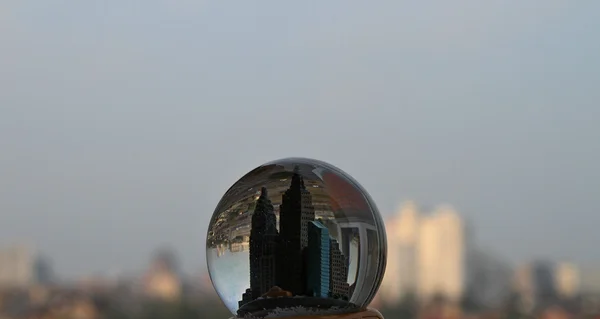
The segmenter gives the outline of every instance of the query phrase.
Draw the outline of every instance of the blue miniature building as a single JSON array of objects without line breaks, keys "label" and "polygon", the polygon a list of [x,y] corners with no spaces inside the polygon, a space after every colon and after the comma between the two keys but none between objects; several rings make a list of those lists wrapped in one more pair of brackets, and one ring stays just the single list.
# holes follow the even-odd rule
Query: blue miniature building
[{"label": "blue miniature building", "polygon": [[328,228],[319,222],[317,221],[310,221],[308,224],[308,237],[306,273],[306,279],[307,291],[311,296],[326,298],[328,297],[330,280],[330,238]]}]

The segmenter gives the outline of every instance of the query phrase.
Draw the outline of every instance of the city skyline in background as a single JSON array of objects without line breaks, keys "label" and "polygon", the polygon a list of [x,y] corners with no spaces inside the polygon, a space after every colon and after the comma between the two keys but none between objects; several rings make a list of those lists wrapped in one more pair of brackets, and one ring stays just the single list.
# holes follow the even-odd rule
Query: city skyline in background
[{"label": "city skyline in background", "polygon": [[452,207],[445,205],[430,210],[424,209],[413,202],[408,202],[400,207],[396,214],[386,220],[386,228],[388,232],[388,266],[376,303],[395,304],[409,296],[413,296],[418,300],[431,300],[441,295],[446,300],[456,304],[465,304],[465,300],[493,308],[499,308],[514,295],[520,296],[524,312],[534,306],[562,299],[568,300],[580,295],[600,293],[600,266],[588,267],[566,260],[560,260],[548,258],[535,258],[513,265],[505,258],[479,242],[476,230]]},{"label": "city skyline in background", "polygon": [[[385,215],[384,220],[388,241],[388,266],[386,272],[402,272],[411,275],[402,277],[413,278],[407,283],[398,283],[393,286],[413,285],[412,288],[416,288],[415,283],[419,278],[417,269],[423,266],[423,261],[438,265],[442,259],[445,265],[452,264],[443,256],[450,257],[454,262],[452,268],[456,271],[446,278],[453,283],[448,286],[455,290],[454,296],[465,292],[461,289],[469,281],[464,272],[471,259],[480,259],[483,263],[492,261],[499,270],[511,269],[515,271],[535,262],[561,263],[565,265],[575,265],[577,272],[582,271],[590,274],[593,285],[600,284],[600,262],[545,255],[533,255],[519,260],[512,259],[481,240],[476,227],[466,216],[449,204],[435,205],[422,205],[410,199],[399,205],[395,213]],[[20,240],[14,239],[0,243],[0,255],[4,256],[19,253],[25,258],[18,263],[29,264],[33,267],[18,276],[35,279],[39,276],[36,272],[39,266],[44,273],[43,278],[48,278],[51,272],[53,279],[68,282],[98,278],[113,279],[135,277],[145,270],[149,257],[159,252],[167,251],[177,256],[180,274],[187,276],[203,276],[207,274],[206,262],[190,263],[190,257],[181,253],[182,249],[165,241],[152,249],[140,260],[135,263],[140,266],[126,268],[120,267],[118,261],[111,267],[104,269],[90,267],[90,270],[76,273],[58,267],[64,262],[57,262],[54,257],[43,250],[32,240]],[[419,256],[415,255],[418,239],[428,238],[427,242],[430,260],[418,260]],[[428,295],[433,293],[431,286]],[[391,293],[390,296],[395,296],[399,293]],[[393,262],[400,257],[401,261]],[[437,277],[444,276],[441,272]],[[207,251],[202,247],[203,253]],[[410,251],[408,256],[406,249]]]},{"label": "city skyline in background", "polygon": [[0,4],[0,109],[0,245],[29,240],[52,259],[56,272],[73,277],[96,273],[126,273],[142,269],[155,248],[168,244],[177,250],[185,270],[194,273],[204,266],[206,228],[220,197],[235,180],[254,167],[277,158],[301,156],[327,161],[349,173],[364,186],[387,219],[399,203],[410,200],[427,205],[449,203],[475,228],[478,242],[514,263],[540,257],[584,264],[600,262],[600,251],[596,250],[600,181],[598,137],[600,62],[598,4],[548,0],[542,4],[493,0],[483,5],[471,1],[424,3],[385,1],[375,4],[352,1],[319,4],[283,3],[265,5],[177,2],[115,5],[82,3],[67,6],[29,1],[6,1]]},{"label": "city skyline in background", "polygon": [[[388,232],[388,264],[382,285],[373,303],[377,307],[400,306],[408,296],[414,296],[419,303],[426,304],[440,297],[454,305],[466,305],[464,300],[493,309],[500,309],[514,295],[519,297],[521,311],[529,312],[555,303],[559,300],[574,300],[579,297],[596,298],[600,295],[600,267],[588,268],[569,261],[546,259],[532,259],[517,265],[510,265],[502,256],[496,255],[479,242],[466,221],[457,211],[448,206],[440,206],[432,211],[424,210],[412,202],[407,202],[393,216],[386,219],[386,228]],[[34,287],[62,287],[61,289],[91,289],[97,291],[125,287],[147,297],[168,301],[177,300],[185,294],[205,294],[214,296],[213,287],[207,272],[187,274],[181,269],[180,257],[175,250],[159,248],[148,258],[143,269],[120,277],[112,277],[99,274],[95,276],[85,276],[65,281],[55,276],[51,266],[43,256],[39,256],[23,247],[15,246],[8,249],[0,249],[0,286],[4,289],[30,289]],[[232,240],[226,249],[246,253],[242,262],[246,262],[251,244],[242,245]],[[244,274],[240,282],[242,291],[249,286],[258,289],[252,281],[251,268],[246,265],[249,274]],[[257,207],[263,214],[270,212],[263,205],[270,206],[267,196],[257,199],[265,202]],[[247,289],[242,296],[250,298],[251,289]],[[261,292],[269,289],[272,283],[260,288]],[[234,294],[234,304],[238,303],[240,295]],[[266,276],[271,272],[263,270],[259,273]],[[328,243],[333,240],[326,234],[325,239]],[[228,274],[213,273],[214,277]],[[313,206],[306,206],[310,211]],[[230,291],[220,290],[226,294]]]},{"label": "city skyline in background", "polygon": [[[398,207],[395,213],[384,218],[388,241],[388,250],[386,276],[381,289],[389,300],[396,300],[408,293],[413,293],[424,298],[430,298],[436,294],[442,293],[453,301],[467,293],[467,287],[477,280],[475,276],[481,275],[481,271],[494,273],[493,284],[507,291],[514,289],[526,290],[531,289],[514,283],[527,274],[528,269],[539,264],[557,268],[556,272],[565,271],[567,276],[571,276],[564,285],[569,286],[571,290],[596,291],[600,292],[600,263],[586,263],[572,259],[563,259],[546,256],[535,256],[515,262],[490,248],[479,240],[476,228],[458,211],[451,205],[423,206],[413,201],[407,201]],[[208,272],[204,263],[190,269],[185,267],[183,261],[187,258],[173,245],[161,245],[156,247],[140,262],[141,267],[122,272],[97,271],[80,274],[69,274],[57,268],[53,256],[46,253],[25,242],[0,245],[0,284],[18,282],[20,286],[29,283],[55,281],[69,283],[102,280],[123,280],[129,278],[137,278],[146,271],[149,260],[164,260],[166,254],[172,260],[169,269],[176,269],[177,275],[187,278],[207,278]],[[231,244],[231,251],[247,251],[250,246],[233,242]],[[557,279],[557,286],[564,279]]]}]

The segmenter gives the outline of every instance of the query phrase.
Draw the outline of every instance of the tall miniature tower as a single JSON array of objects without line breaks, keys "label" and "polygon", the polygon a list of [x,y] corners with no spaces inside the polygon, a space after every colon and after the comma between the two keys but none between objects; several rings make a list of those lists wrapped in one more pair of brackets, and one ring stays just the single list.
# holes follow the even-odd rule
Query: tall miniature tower
[{"label": "tall miniature tower", "polygon": [[274,213],[274,208],[271,202],[268,198],[267,189],[263,187],[252,217],[252,225],[250,237],[250,293],[253,299],[258,298],[265,293],[275,285],[276,273],[276,258],[277,236],[276,217]]},{"label": "tall miniature tower", "polygon": [[277,285],[283,289],[289,291],[294,295],[300,295],[304,294],[306,278],[303,269],[303,249],[308,246],[308,223],[315,220],[315,212],[310,192],[306,189],[303,179],[296,168],[292,178],[290,188],[283,194],[282,201],[280,208],[280,222],[279,248],[277,274]]},{"label": "tall miniature tower", "polygon": [[328,229],[324,225],[317,221],[313,221],[308,223],[308,233],[309,237],[306,257],[308,259],[306,263],[307,265],[306,271],[307,285],[307,295],[312,296],[326,298],[328,297],[330,281],[330,238]]}]

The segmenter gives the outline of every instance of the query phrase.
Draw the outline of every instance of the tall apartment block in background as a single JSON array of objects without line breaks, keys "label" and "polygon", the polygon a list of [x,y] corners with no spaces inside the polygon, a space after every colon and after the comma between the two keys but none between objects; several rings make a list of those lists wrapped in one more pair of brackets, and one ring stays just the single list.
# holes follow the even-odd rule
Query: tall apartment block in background
[{"label": "tall apartment block in background", "polygon": [[577,266],[571,263],[562,262],[556,265],[555,272],[555,282],[556,288],[558,295],[562,298],[571,298],[576,296],[580,291],[580,272]]},{"label": "tall apartment block in background", "polygon": [[401,208],[398,214],[386,222],[388,238],[388,262],[384,280],[381,287],[379,295],[383,302],[394,303],[409,294],[414,294],[422,300],[428,300],[437,295],[441,295],[452,301],[458,301],[463,295],[465,283],[465,241],[463,221],[454,210],[448,207],[442,207],[429,214],[421,214],[414,203],[408,203]]},{"label": "tall apartment block in background", "polygon": [[465,244],[462,220],[455,211],[448,207],[443,207],[438,209],[430,216],[423,218],[420,227],[417,250],[418,254],[417,263],[419,271],[417,276],[418,284],[417,294],[424,300],[430,299],[439,294],[452,301],[458,301],[462,298],[465,284]]},{"label": "tall apartment block in background", "polygon": [[43,284],[51,282],[53,275],[50,263],[37,253],[34,248],[26,245],[15,245],[0,249],[0,287],[12,287],[17,288],[24,287],[35,284]]}]

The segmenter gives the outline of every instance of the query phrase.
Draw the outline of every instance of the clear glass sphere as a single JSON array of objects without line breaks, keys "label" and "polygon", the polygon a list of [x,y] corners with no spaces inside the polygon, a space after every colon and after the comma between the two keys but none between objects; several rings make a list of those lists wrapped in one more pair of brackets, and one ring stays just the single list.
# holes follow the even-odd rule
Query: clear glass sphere
[{"label": "clear glass sphere", "polygon": [[207,236],[207,257],[208,269],[215,289],[231,312],[240,317],[282,317],[296,315],[321,315],[359,311],[370,303],[377,291],[383,277],[386,261],[386,236],[382,219],[374,203],[366,191],[350,176],[332,165],[316,160],[300,158],[288,158],[267,163],[249,172],[230,187],[218,204],[211,219]]}]

